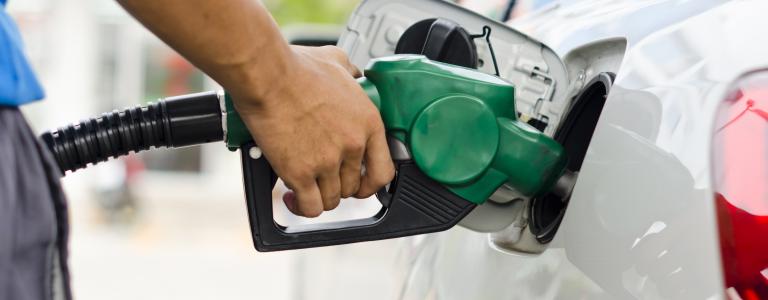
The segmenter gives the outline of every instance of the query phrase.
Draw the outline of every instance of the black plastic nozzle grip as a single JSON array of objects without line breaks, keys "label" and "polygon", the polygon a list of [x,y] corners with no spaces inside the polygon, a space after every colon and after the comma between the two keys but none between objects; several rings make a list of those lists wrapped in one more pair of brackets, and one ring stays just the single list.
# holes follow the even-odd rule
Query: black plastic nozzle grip
[{"label": "black plastic nozzle grip", "polygon": [[337,222],[286,227],[276,223],[273,216],[272,197],[272,190],[278,177],[273,171],[269,163],[263,156],[257,159],[250,158],[249,150],[255,144],[249,143],[241,147],[241,154],[244,184],[250,225],[255,248],[261,252],[308,248],[377,240],[428,233],[446,230],[454,226],[477,205],[459,197],[425,175],[411,162],[396,162],[397,177],[389,186],[389,191],[382,190],[376,195],[384,206],[377,214],[368,218]]}]

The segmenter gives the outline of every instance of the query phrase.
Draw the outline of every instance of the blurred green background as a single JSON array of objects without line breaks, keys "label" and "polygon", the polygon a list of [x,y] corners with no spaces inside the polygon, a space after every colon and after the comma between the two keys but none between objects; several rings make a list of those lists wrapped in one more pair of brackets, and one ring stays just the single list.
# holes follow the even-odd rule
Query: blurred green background
[{"label": "blurred green background", "polygon": [[273,15],[276,20],[281,26],[301,23],[310,23],[339,24],[343,23],[355,7],[359,1],[357,0],[329,0],[325,1],[307,0],[265,0],[264,3]]}]

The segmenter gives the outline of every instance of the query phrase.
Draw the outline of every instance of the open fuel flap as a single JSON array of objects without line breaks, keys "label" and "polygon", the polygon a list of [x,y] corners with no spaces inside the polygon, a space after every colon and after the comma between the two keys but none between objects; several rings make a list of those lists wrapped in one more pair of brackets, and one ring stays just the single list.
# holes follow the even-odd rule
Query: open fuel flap
[{"label": "open fuel flap", "polygon": [[[460,29],[455,30],[453,38],[464,35],[462,30],[471,36],[482,35],[485,26],[490,28],[490,42],[495,54],[500,77],[516,85],[515,102],[522,119],[537,119],[532,123],[550,136],[554,134],[567,105],[567,96],[569,84],[569,77],[564,64],[554,51],[537,41],[503,24],[448,2],[433,0],[370,0],[364,2],[353,12],[339,41],[339,46],[346,50],[352,62],[360,68],[364,68],[371,59],[395,54],[399,43],[407,31],[423,25],[426,21],[438,19],[440,21],[457,25]],[[489,74],[495,74],[495,69],[491,49],[484,38],[471,39],[477,54],[466,53],[469,57],[476,56],[476,68]],[[461,43],[447,43],[443,51],[449,52],[457,50],[450,47]],[[428,42],[438,42],[433,31]],[[431,28],[437,30],[444,28],[433,22]],[[454,58],[447,63],[454,63],[462,58]],[[414,48],[412,44],[400,48]]]},{"label": "open fuel flap", "polygon": [[[569,157],[568,170],[555,187],[555,192],[527,198],[504,186],[498,189],[486,203],[476,208],[458,224],[477,232],[489,232],[492,245],[503,251],[534,253],[543,251],[554,236],[565,212],[571,190],[576,183],[579,170],[604,103],[624,54],[626,42],[620,39],[608,40],[574,49],[562,59],[549,47],[508,26],[448,2],[436,0],[366,0],[351,15],[338,44],[349,54],[351,61],[362,70],[371,59],[404,53],[422,54],[434,60],[480,70],[485,73],[497,75],[515,86],[514,103],[519,119],[558,141],[564,148]],[[407,157],[410,153],[403,147],[395,147],[393,156]]]}]

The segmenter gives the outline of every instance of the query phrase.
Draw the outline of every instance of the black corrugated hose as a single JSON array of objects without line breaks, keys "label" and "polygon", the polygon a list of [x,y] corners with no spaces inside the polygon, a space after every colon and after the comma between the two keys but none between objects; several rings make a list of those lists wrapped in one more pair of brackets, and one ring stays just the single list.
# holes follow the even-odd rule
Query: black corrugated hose
[{"label": "black corrugated hose", "polygon": [[73,171],[113,158],[150,149],[164,147],[175,148],[223,140],[222,117],[219,95],[215,92],[201,93],[167,98],[145,106],[129,108],[122,111],[115,111],[55,130],[44,133],[41,137],[52,153],[62,173]]}]

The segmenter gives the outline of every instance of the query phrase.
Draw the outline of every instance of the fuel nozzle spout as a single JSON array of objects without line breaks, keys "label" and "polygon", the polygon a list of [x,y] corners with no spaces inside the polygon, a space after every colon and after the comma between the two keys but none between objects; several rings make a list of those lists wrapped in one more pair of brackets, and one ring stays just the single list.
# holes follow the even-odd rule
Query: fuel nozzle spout
[{"label": "fuel nozzle spout", "polygon": [[155,103],[111,112],[54,130],[44,133],[41,137],[51,151],[62,173],[73,171],[117,157],[154,148],[177,148],[223,140],[221,94],[217,92],[206,92],[162,99]]},{"label": "fuel nozzle spout", "polygon": [[551,191],[551,193],[559,197],[563,202],[567,202],[569,200],[575,186],[578,175],[578,172],[573,172],[569,170],[565,170],[564,174],[557,180]]}]

